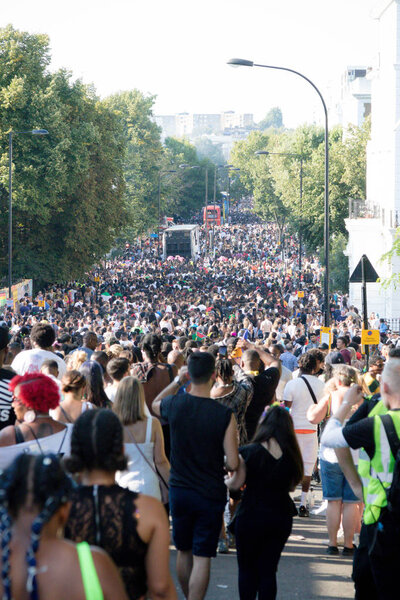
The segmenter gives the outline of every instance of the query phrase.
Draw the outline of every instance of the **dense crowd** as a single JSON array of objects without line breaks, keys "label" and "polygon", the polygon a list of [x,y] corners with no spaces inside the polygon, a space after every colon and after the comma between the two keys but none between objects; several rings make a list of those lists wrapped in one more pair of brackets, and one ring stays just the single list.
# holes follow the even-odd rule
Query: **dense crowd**
[{"label": "dense crowd", "polygon": [[[333,332],[329,344],[321,334],[324,318],[322,268],[315,256],[303,256],[301,272],[296,238],[283,239],[274,224],[262,224],[248,212],[232,213],[229,225],[214,228],[213,240],[202,230],[202,254],[191,261],[175,256],[160,259],[158,243],[146,238],[130,245],[123,257],[103,261],[82,280],[51,286],[5,310],[0,327],[0,469],[1,594],[5,598],[130,598],[175,599],[177,594],[169,570],[169,514],[173,540],[178,551],[177,572],[183,594],[190,600],[201,600],[206,594],[212,556],[237,548],[240,600],[275,598],[277,565],[296,515],[307,519],[312,511],[311,480],[322,481],[329,540],[326,553],[339,555],[338,542],[342,531],[344,557],[355,557],[354,577],[358,598],[393,598],[380,580],[388,573],[378,560],[368,560],[372,534],[387,499],[375,489],[371,472],[381,473],[376,455],[386,442],[369,422],[377,415],[390,414],[399,433],[396,411],[400,385],[400,339],[378,315],[370,314],[370,327],[380,330],[380,344],[373,348],[368,366],[361,348],[362,321],[357,307],[351,306],[346,294],[332,293],[328,309]],[[386,489],[390,489],[395,460],[382,466]],[[364,492],[353,466],[359,462]],[[301,489],[297,507],[292,493],[298,485]]]}]

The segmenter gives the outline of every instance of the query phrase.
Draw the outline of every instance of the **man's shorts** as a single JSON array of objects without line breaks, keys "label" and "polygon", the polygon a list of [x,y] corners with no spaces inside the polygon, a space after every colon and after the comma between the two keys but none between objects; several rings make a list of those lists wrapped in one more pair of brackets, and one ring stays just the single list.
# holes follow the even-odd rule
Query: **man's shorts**
[{"label": "man's shorts", "polygon": [[339,464],[337,463],[331,463],[320,458],[321,479],[323,494],[323,498],[329,501],[340,500],[344,503],[356,503],[360,502],[353,492],[349,484],[344,476]]},{"label": "man's shorts", "polygon": [[297,439],[300,449],[303,460],[304,472],[304,476],[310,476],[312,475],[317,458],[318,454],[318,443],[317,432],[313,433],[296,433]]},{"label": "man's shorts", "polygon": [[211,500],[190,489],[170,486],[169,493],[169,500],[172,519],[172,530],[174,542],[177,549],[181,551],[192,551],[193,555],[204,557],[215,557],[219,536],[223,521],[223,513],[226,501],[219,501]]}]

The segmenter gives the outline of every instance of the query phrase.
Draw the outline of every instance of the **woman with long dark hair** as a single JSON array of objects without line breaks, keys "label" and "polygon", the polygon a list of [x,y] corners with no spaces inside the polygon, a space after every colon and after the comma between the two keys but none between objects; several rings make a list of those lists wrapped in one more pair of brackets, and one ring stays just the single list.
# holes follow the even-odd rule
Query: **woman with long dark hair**
[{"label": "woman with long dark hair", "polygon": [[86,378],[86,389],[84,393],[84,400],[93,405],[100,408],[107,408],[111,407],[111,403],[108,398],[105,392],[104,387],[103,373],[100,364],[94,361],[85,361],[78,371]]},{"label": "woman with long dark hair", "polygon": [[83,544],[74,544],[63,539],[63,530],[68,516],[72,482],[61,467],[55,455],[51,454],[34,455],[23,453],[0,475],[0,537],[1,545],[0,568],[0,597],[6,600],[16,599],[21,600],[51,600],[128,600],[122,581],[115,566],[103,550]]},{"label": "woman with long dark hair", "polygon": [[292,529],[292,523],[296,510],[289,493],[302,480],[303,472],[302,458],[296,438],[291,417],[287,411],[279,406],[273,405],[266,412],[259,425],[252,442],[240,449],[240,469],[231,477],[227,478],[226,483],[230,489],[239,489],[246,483],[242,501],[235,520],[235,528],[237,555],[239,570],[239,586],[240,600],[255,600],[258,593],[258,600],[271,600],[277,597],[276,573],[281,553]]}]

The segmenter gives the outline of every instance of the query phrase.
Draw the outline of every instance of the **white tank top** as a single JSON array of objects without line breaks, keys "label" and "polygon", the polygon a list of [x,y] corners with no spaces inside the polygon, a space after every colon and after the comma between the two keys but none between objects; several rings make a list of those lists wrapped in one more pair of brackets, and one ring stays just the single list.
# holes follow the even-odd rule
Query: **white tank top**
[{"label": "white tank top", "polygon": [[128,469],[122,472],[118,471],[116,475],[116,480],[119,485],[132,491],[138,492],[149,495],[161,500],[160,486],[158,476],[151,468],[147,461],[155,468],[154,463],[154,444],[151,440],[153,417],[147,417],[147,421],[145,441],[139,444],[131,443],[125,443],[125,454],[128,460]]}]

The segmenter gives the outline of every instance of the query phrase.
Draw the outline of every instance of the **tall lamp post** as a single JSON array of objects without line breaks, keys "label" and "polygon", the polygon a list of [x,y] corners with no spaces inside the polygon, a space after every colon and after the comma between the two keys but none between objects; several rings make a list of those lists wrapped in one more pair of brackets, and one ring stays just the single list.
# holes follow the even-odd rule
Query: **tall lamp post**
[{"label": "tall lamp post", "polygon": [[[208,225],[207,216],[208,194],[208,170],[207,166],[204,167],[205,173],[205,201],[204,199],[205,205],[204,203],[205,219],[206,237],[205,244],[207,248],[208,242]],[[185,169],[200,169],[203,168],[199,165],[196,165],[182,164],[178,168]]]},{"label": "tall lamp post", "polygon": [[[230,168],[231,169],[235,169],[236,170],[234,166],[230,164],[226,165],[215,165],[214,174],[214,181],[213,200],[213,204],[215,208],[216,202],[216,193],[217,171],[225,169],[228,169],[228,173]],[[213,236],[212,234],[213,242],[213,249],[215,252],[215,242],[214,238],[215,232],[214,228],[215,222],[215,218],[213,221]]]},{"label": "tall lamp post", "polygon": [[231,206],[231,182],[230,173],[233,171],[239,172],[240,170],[240,168],[230,167],[228,170],[228,209],[229,213],[227,214],[230,214]]},{"label": "tall lamp post", "polygon": [[301,274],[302,266],[302,207],[303,185],[303,156],[295,153],[285,153],[277,152],[261,151],[262,150],[254,152],[257,155],[269,155],[290,156],[295,157],[300,159],[300,220],[299,243],[298,259],[299,261],[299,274]]},{"label": "tall lamp post", "polygon": [[292,73],[300,77],[309,83],[317,93],[322,103],[325,117],[325,173],[324,196],[324,260],[325,264],[324,285],[324,323],[327,328],[330,324],[329,303],[329,150],[328,143],[329,139],[328,122],[328,113],[325,101],[321,93],[315,84],[307,77],[298,71],[288,68],[279,66],[260,64],[255,63],[249,60],[237,58],[231,58],[227,64],[235,66],[258,67],[284,71]]},{"label": "tall lamp post", "polygon": [[13,140],[13,135],[18,134],[46,135],[50,132],[44,129],[32,129],[34,130],[20,131],[9,131],[8,136],[9,134],[9,207],[8,230],[8,288],[9,298],[12,298],[12,224],[12,162]]},{"label": "tall lamp post", "polygon": [[163,171],[161,169],[158,173],[158,228],[157,235],[158,251],[158,255],[160,255],[160,227],[161,195],[161,179],[164,174],[173,173],[177,172],[175,171],[177,170],[167,170]]}]

